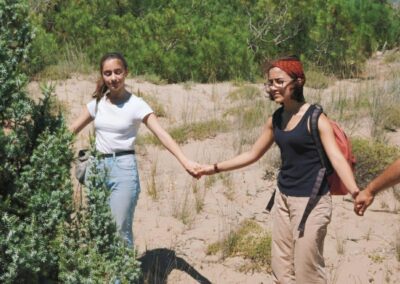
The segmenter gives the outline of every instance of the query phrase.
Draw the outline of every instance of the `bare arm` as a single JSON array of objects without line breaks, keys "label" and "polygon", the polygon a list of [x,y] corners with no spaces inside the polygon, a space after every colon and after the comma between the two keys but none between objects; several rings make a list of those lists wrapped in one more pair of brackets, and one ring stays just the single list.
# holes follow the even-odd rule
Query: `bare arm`
[{"label": "bare arm", "polygon": [[143,121],[145,124],[160,141],[165,148],[174,155],[177,159],[182,165],[191,175],[196,177],[197,172],[195,170],[199,165],[186,158],[181,149],[178,145],[168,133],[163,129],[159,123],[155,114],[151,113],[145,117]]},{"label": "bare arm", "polygon": [[[224,161],[217,164],[218,171],[228,171],[244,167],[248,165],[253,163],[258,160],[264,155],[274,142],[273,128],[272,123],[272,118],[270,117],[265,125],[261,134],[250,150],[246,152],[242,153],[235,157],[229,160]],[[213,165],[205,165],[199,173],[202,174],[214,174],[215,170]]]},{"label": "bare arm", "polygon": [[85,106],[82,111],[80,115],[69,127],[69,129],[72,133],[77,134],[86,126],[90,123],[93,119],[90,115],[88,110],[86,106]]},{"label": "bare arm", "polygon": [[400,159],[399,159],[394,162],[388,167],[377,177],[369,183],[369,184],[365,190],[367,190],[373,194],[375,194],[374,195],[380,191],[392,186],[400,182]]},{"label": "bare arm", "polygon": [[320,133],[321,141],[324,147],[326,153],[333,167],[349,191],[354,198],[359,192],[358,186],[356,184],[354,176],[350,166],[340,150],[339,146],[337,144],[335,139],[333,130],[327,117],[322,113],[318,121],[318,128]]},{"label": "bare arm", "polygon": [[368,185],[364,190],[360,192],[355,201],[354,209],[357,215],[362,216],[366,210],[369,205],[373,202],[375,195],[379,192],[400,182],[400,158],[386,168],[381,174],[371,181]]}]

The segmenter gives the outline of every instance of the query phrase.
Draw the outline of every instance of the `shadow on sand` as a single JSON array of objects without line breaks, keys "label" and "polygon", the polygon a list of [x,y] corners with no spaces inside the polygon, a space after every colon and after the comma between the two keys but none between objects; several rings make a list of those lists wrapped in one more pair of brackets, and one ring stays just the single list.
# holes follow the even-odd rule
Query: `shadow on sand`
[{"label": "shadow on sand", "polygon": [[175,269],[185,272],[188,274],[199,283],[206,284],[210,284],[212,283],[197,271],[182,258],[176,256],[175,252],[169,249],[164,248],[154,249],[155,250],[146,251],[143,256],[138,259],[141,262],[142,276],[138,283],[143,284],[167,284],[168,275]]}]

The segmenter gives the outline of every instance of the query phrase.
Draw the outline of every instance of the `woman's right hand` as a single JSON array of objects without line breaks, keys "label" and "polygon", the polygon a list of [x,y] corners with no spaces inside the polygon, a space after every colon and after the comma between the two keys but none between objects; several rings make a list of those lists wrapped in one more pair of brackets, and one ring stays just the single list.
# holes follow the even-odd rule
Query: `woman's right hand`
[{"label": "woman's right hand", "polygon": [[363,216],[366,210],[371,204],[374,200],[374,195],[370,190],[368,187],[367,188],[361,191],[356,197],[354,203],[354,210],[357,215],[362,216]]},{"label": "woman's right hand", "polygon": [[198,170],[200,169],[201,165],[196,162],[189,160],[188,160],[184,162],[183,165],[186,171],[193,177],[197,179],[198,179],[202,176],[198,174]]},{"label": "woman's right hand", "polygon": [[200,177],[204,175],[211,175],[216,173],[215,168],[214,170],[214,165],[210,165],[204,164],[202,165],[198,168],[197,172],[199,176]]}]

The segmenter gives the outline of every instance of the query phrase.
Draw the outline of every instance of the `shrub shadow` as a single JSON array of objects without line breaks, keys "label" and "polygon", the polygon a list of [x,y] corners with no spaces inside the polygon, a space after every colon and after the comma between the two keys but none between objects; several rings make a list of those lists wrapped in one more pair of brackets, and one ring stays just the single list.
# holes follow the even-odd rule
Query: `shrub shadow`
[{"label": "shrub shadow", "polygon": [[181,257],[176,256],[175,252],[172,250],[164,248],[161,248],[147,251],[138,259],[141,263],[142,275],[138,283],[141,284],[167,284],[168,275],[173,271],[171,270],[177,269],[187,273],[188,274],[199,283],[206,284],[212,284],[209,280],[202,275]]}]

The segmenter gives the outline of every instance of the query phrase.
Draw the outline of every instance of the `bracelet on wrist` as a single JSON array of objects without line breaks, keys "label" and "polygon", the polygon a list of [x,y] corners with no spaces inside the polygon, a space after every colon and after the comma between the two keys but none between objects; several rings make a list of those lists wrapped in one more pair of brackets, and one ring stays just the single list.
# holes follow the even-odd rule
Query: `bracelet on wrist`
[{"label": "bracelet on wrist", "polygon": [[217,163],[214,163],[213,167],[214,165],[214,171],[215,173],[219,173],[220,171],[220,170],[217,165]]}]

